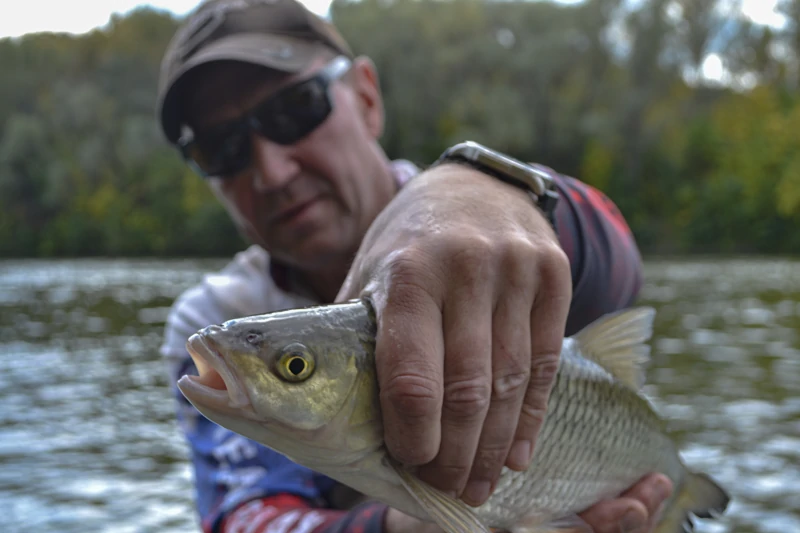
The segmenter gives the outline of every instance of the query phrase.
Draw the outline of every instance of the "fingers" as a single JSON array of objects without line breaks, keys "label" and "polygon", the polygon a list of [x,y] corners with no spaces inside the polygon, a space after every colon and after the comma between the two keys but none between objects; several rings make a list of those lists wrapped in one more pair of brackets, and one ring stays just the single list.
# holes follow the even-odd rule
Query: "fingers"
[{"label": "fingers", "polygon": [[642,503],[647,510],[648,518],[647,525],[649,529],[653,528],[655,523],[660,517],[659,515],[662,507],[671,494],[673,488],[672,483],[669,478],[662,474],[658,473],[653,473],[643,478],[621,496],[626,498],[630,498]]},{"label": "fingers", "polygon": [[595,533],[648,533],[653,530],[659,510],[671,493],[672,485],[669,478],[661,474],[651,474],[644,477],[626,492],[616,499],[600,502],[581,514],[581,518],[588,523]]},{"label": "fingers", "polygon": [[[504,465],[521,470],[527,468],[545,412],[558,361],[571,291],[570,268],[562,251],[537,248],[527,240],[512,241],[499,260],[488,242],[476,239],[468,246],[456,247],[449,257],[446,281],[437,286],[437,277],[424,269],[424,258],[408,255],[392,259],[391,283],[387,283],[378,335],[378,374],[387,445],[391,454],[406,464],[421,465],[418,476],[437,488],[460,495],[469,505],[481,505],[493,491]],[[538,256],[533,266],[529,259]]]},{"label": "fingers", "polygon": [[540,279],[537,284],[535,300],[530,316],[530,333],[531,339],[530,358],[531,370],[512,448],[507,461],[507,467],[517,470],[523,470],[528,467],[535,447],[535,443],[546,413],[549,397],[558,367],[560,354],[571,297],[571,276],[568,260],[560,248],[550,253],[540,255],[539,268]]},{"label": "fingers", "polygon": [[647,510],[643,504],[637,500],[630,498],[619,498],[598,503],[582,514],[581,518],[591,527],[594,533],[644,533],[649,516]]},{"label": "fingers", "polygon": [[480,505],[491,495],[504,465],[520,470],[528,467],[547,406],[547,402],[557,368],[571,293],[569,261],[557,244],[537,243],[527,238],[507,239],[500,245],[471,234],[444,242],[438,248],[398,250],[384,259],[382,277],[373,281],[379,315],[376,364],[388,452],[402,463],[421,466],[418,476],[437,488],[460,495],[470,505]]},{"label": "fingers", "polygon": [[418,475],[421,479],[442,490],[460,494],[464,488],[472,466],[492,394],[492,284],[487,280],[489,263],[485,254],[469,253],[469,257],[454,263],[443,311],[443,327],[445,352],[444,361],[444,383],[441,425],[441,441],[439,453],[431,463],[419,469]]},{"label": "fingers", "polygon": [[376,369],[378,378],[386,444],[390,454],[403,463],[417,465],[431,461],[439,450],[441,438],[442,387],[444,363],[443,359],[442,314],[430,290],[419,284],[420,275],[416,266],[400,261],[391,274],[393,279],[381,301],[381,315],[378,326],[376,352],[381,356],[376,358]]},{"label": "fingers", "polygon": [[497,302],[493,320],[491,369],[492,383],[491,401],[483,427],[469,482],[463,495],[464,502],[476,506],[482,504],[494,489],[512,444],[530,373],[530,314],[532,289],[524,290],[520,286],[519,290],[511,290],[500,296]]},{"label": "fingers", "polygon": [[390,507],[386,512],[383,529],[384,533],[445,533],[436,523],[428,521],[423,521],[414,517],[407,515],[396,509]]}]

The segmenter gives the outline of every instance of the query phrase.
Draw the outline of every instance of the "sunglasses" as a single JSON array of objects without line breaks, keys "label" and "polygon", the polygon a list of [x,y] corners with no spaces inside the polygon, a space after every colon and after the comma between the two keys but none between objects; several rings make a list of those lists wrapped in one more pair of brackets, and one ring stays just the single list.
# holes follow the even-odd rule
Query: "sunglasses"
[{"label": "sunglasses", "polygon": [[332,112],[333,104],[329,91],[330,84],[348,71],[351,65],[350,60],[344,56],[338,56],[312,77],[283,88],[258,105],[248,114],[236,120],[219,125],[196,136],[188,127],[178,142],[178,147],[187,163],[199,174],[204,177],[215,176],[224,178],[235,175],[249,167],[252,159],[251,131],[277,144],[290,145],[302,139],[322,124]]}]

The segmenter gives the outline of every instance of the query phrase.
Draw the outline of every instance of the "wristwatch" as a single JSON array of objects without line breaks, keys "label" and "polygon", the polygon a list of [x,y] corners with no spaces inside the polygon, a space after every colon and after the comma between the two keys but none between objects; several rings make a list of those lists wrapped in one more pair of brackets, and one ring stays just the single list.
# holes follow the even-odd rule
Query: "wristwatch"
[{"label": "wristwatch", "polygon": [[536,206],[540,209],[551,224],[555,227],[554,211],[559,197],[554,181],[550,175],[518,160],[472,141],[466,141],[448,148],[430,167],[447,162],[455,162],[465,164],[510,184],[526,190],[532,198]]}]

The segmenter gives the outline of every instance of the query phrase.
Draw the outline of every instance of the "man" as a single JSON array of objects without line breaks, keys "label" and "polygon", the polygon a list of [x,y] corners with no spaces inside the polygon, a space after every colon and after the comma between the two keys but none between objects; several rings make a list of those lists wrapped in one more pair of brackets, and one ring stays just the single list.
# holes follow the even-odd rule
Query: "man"
[{"label": "man", "polygon": [[[164,134],[207,181],[241,231],[254,243],[221,271],[179,297],[169,317],[162,351],[171,362],[171,382],[194,369],[184,347],[187,337],[202,327],[240,316],[370,295],[380,319],[376,352],[387,446],[399,461],[421,466],[420,477],[476,506],[488,498],[503,466],[522,470],[530,463],[563,339],[602,314],[631,304],[640,285],[640,257],[626,224],[613,205],[596,190],[539,166],[534,172],[543,184],[553,179],[560,198],[553,213],[549,203],[474,166],[446,161],[423,172],[407,161],[389,161],[379,145],[384,119],[377,73],[369,58],[355,57],[336,30],[292,0],[211,0],[190,15],[171,43],[163,61],[158,109]],[[203,418],[177,392],[180,420],[191,448],[199,511],[204,531],[399,533],[439,529],[371,501],[354,506],[347,489]],[[671,489],[668,479],[655,474],[639,482],[626,496],[596,505],[581,516],[597,531],[646,531]]]}]

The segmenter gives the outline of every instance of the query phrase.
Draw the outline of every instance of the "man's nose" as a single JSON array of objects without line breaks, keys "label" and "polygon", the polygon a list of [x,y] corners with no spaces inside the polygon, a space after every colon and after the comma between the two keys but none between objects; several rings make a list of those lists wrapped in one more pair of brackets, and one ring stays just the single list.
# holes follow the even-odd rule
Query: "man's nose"
[{"label": "man's nose", "polygon": [[271,141],[254,133],[250,138],[253,145],[253,180],[254,189],[259,192],[267,192],[280,189],[290,182],[295,175],[300,171],[300,166],[294,157],[292,147],[278,144]]}]

